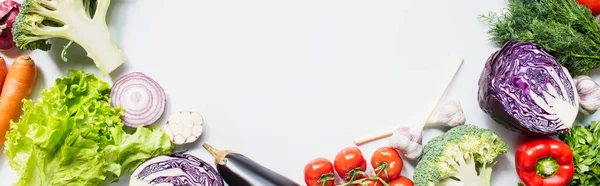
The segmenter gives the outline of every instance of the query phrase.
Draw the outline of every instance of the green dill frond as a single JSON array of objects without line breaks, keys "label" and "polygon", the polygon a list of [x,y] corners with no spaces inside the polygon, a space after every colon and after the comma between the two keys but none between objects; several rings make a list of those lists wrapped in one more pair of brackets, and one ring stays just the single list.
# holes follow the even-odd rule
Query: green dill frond
[{"label": "green dill frond", "polygon": [[487,15],[481,15],[479,19],[491,25],[488,32],[491,41],[499,46],[501,46],[508,41],[514,39],[524,42],[532,42],[538,44],[556,58],[557,62],[566,67],[573,76],[589,73],[592,70],[600,67],[600,26],[592,15],[590,10],[580,5],[574,0],[511,0],[508,7],[504,13],[490,13]]}]

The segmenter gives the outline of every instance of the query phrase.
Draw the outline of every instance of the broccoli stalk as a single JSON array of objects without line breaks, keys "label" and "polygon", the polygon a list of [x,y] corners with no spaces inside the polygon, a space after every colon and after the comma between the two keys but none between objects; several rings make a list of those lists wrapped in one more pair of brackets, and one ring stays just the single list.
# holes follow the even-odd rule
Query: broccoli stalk
[{"label": "broccoli stalk", "polygon": [[492,168],[496,163],[495,158],[510,151],[508,145],[498,136],[493,132],[487,129],[479,128],[473,125],[462,125],[451,129],[443,135],[434,138],[427,143],[423,150],[423,154],[415,170],[413,179],[416,186],[491,186]]},{"label": "broccoli stalk", "polygon": [[[27,50],[33,50],[37,49],[46,50],[50,50],[50,45],[46,40],[54,38],[63,38],[79,44],[87,53],[88,57],[92,59],[96,65],[105,76],[124,63],[125,58],[120,50],[113,41],[105,20],[108,8],[110,4],[110,0],[62,0],[58,1],[52,0],[24,0],[19,14],[13,27],[13,36],[16,44],[20,49]],[[69,43],[65,48],[62,54],[63,60],[67,61],[64,55]]]},{"label": "broccoli stalk", "polygon": [[486,166],[484,165],[480,167],[477,166],[473,158],[470,158],[465,160],[463,156],[459,154],[457,158],[459,162],[455,161],[449,162],[456,171],[453,177],[454,179],[446,179],[435,185],[446,186],[486,186],[491,185],[492,167]]}]

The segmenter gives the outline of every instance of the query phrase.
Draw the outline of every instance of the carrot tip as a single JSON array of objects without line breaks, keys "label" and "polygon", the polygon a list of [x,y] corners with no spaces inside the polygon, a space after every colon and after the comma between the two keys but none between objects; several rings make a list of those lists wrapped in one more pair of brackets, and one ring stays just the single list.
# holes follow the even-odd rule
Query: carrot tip
[{"label": "carrot tip", "polygon": [[30,61],[33,59],[28,55],[23,55],[18,58],[21,58],[22,60],[26,60]]}]

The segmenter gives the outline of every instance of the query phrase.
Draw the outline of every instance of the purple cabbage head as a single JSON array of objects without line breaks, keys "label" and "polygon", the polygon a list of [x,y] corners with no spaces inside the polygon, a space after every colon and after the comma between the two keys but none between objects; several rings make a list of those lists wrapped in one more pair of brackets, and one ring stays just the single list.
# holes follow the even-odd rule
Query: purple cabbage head
[{"label": "purple cabbage head", "polygon": [[130,179],[130,186],[148,186],[152,185],[165,184],[177,186],[224,186],[223,180],[219,173],[210,165],[202,160],[192,155],[181,152],[159,156],[153,158],[140,165],[133,173]]},{"label": "purple cabbage head", "polygon": [[16,47],[16,46],[13,40],[12,32],[12,28],[18,14],[19,14],[19,10],[21,5],[17,2],[12,0],[5,0],[0,3],[0,50],[6,50],[11,49]]},{"label": "purple cabbage head", "polygon": [[519,131],[536,135],[552,135],[570,129],[574,122],[578,113],[579,105],[579,98],[572,78],[568,71],[556,62],[554,58],[541,47],[531,42],[508,41],[502,48],[489,57],[479,80],[478,100],[480,108],[496,122],[514,131]]}]

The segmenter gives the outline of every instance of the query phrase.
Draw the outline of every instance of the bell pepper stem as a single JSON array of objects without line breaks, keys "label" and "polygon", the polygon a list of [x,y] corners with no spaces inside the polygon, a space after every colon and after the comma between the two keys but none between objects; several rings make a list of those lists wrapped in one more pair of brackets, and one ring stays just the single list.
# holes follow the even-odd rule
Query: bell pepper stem
[{"label": "bell pepper stem", "polygon": [[538,160],[536,164],[536,174],[544,178],[550,177],[556,174],[557,170],[558,170],[559,166],[558,162],[553,158],[551,157],[546,157]]}]

